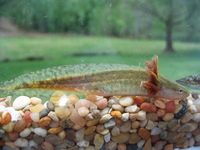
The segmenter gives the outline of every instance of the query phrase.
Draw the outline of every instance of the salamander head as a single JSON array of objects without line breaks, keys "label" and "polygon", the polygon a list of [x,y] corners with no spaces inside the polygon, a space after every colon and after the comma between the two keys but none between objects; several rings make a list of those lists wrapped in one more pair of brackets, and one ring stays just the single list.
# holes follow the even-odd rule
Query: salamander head
[{"label": "salamander head", "polygon": [[185,88],[179,84],[168,79],[161,76],[159,77],[160,91],[159,89],[155,95],[155,97],[164,98],[164,99],[177,100],[183,99],[189,96],[189,91]]}]

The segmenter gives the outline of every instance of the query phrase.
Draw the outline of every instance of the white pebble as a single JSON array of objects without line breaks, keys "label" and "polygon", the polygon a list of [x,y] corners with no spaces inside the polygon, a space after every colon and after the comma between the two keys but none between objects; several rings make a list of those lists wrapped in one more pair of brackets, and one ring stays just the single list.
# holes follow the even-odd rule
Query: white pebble
[{"label": "white pebble", "polygon": [[121,120],[125,122],[126,121],[128,121],[129,117],[129,113],[123,113],[122,116]]},{"label": "white pebble", "polygon": [[34,140],[30,140],[28,144],[28,147],[37,147],[38,145]]},{"label": "white pebble", "polygon": [[129,106],[125,108],[125,112],[129,113],[133,113],[139,111],[139,107],[136,106],[138,105],[131,105],[133,106]]},{"label": "white pebble", "polygon": [[127,97],[123,97],[119,99],[119,104],[123,106],[131,106],[134,102],[135,101],[131,98],[133,97],[128,96]]},{"label": "white pebble", "polygon": [[99,122],[101,123],[105,123],[109,121],[112,117],[110,114],[106,114],[102,116]]},{"label": "white pebble", "polygon": [[163,130],[157,127],[154,127],[151,131],[151,135],[157,135],[161,133],[162,131]]},{"label": "white pebble", "polygon": [[2,105],[0,105],[0,112],[4,112],[6,107]]},{"label": "white pebble", "polygon": [[13,103],[13,108],[18,110],[23,108],[27,105],[30,104],[30,98],[26,96],[20,96],[16,98]]},{"label": "white pebble", "polygon": [[31,133],[31,132],[30,128],[26,128],[22,131],[21,131],[19,135],[22,137],[26,137],[30,135]]},{"label": "white pebble", "polygon": [[104,139],[106,143],[110,142],[111,136],[111,134],[109,133],[105,135],[104,134]]},{"label": "white pebble", "polygon": [[11,121],[15,121],[23,119],[22,118],[21,113],[18,111],[14,111],[10,113],[11,115],[11,119],[12,117]]},{"label": "white pebble", "polygon": [[137,145],[138,148],[142,148],[146,141],[144,140],[142,140],[138,142]]},{"label": "white pebble", "polygon": [[189,110],[193,115],[193,113],[197,113],[198,111],[197,107],[195,105],[191,105],[189,108]]},{"label": "white pebble", "polygon": [[144,111],[139,111],[138,114],[137,120],[146,120],[146,112]]},{"label": "white pebble", "polygon": [[122,112],[124,111],[124,107],[119,104],[113,104],[112,107],[114,110],[120,110],[118,111]]},{"label": "white pebble", "polygon": [[14,143],[15,146],[20,147],[27,147],[28,145],[28,140],[24,138],[18,138]]},{"label": "white pebble", "polygon": [[104,108],[101,112],[101,116],[106,115],[104,114],[108,114],[110,108],[108,107]]},{"label": "white pebble", "polygon": [[52,111],[51,110],[48,114],[49,117],[53,120],[57,122],[59,121],[59,119],[56,113]]},{"label": "white pebble", "polygon": [[193,114],[193,118],[192,119],[196,122],[200,122],[200,113],[195,113],[197,114]]},{"label": "white pebble", "polygon": [[10,113],[15,111],[16,110],[12,107],[6,107],[5,110],[6,111]]},{"label": "white pebble", "polygon": [[33,131],[34,133],[40,136],[45,137],[47,134],[47,130],[42,128],[35,128]]},{"label": "white pebble", "polygon": [[58,103],[59,101],[58,105],[61,106],[67,106],[67,108],[70,104],[70,99],[65,95],[64,95],[59,99]]},{"label": "white pebble", "polygon": [[31,119],[35,122],[38,122],[40,118],[39,115],[39,113],[35,112],[31,112],[30,115]]},{"label": "white pebble", "polygon": [[78,114],[82,117],[84,117],[88,115],[89,111],[89,109],[85,107],[81,107],[79,108],[78,109]]},{"label": "white pebble", "polygon": [[77,145],[80,147],[88,147],[89,145],[89,141],[82,140],[78,142],[77,141]]}]

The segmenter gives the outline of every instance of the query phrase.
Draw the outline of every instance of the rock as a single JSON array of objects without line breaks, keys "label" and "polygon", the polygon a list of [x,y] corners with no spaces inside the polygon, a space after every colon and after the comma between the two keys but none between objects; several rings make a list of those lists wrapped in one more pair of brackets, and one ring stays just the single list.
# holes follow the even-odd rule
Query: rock
[{"label": "rock", "polygon": [[17,110],[23,109],[26,105],[29,105],[31,101],[29,97],[25,96],[20,96],[16,98],[13,102],[13,108]]},{"label": "rock", "polygon": [[116,150],[117,148],[117,143],[116,143],[112,141],[111,141],[107,143],[106,142],[105,149],[108,150]]},{"label": "rock", "polygon": [[45,138],[45,142],[46,141],[52,144],[53,145],[57,145],[61,144],[62,141],[61,140],[57,135],[52,134],[48,134]]},{"label": "rock", "polygon": [[75,105],[75,109],[79,110],[78,109],[78,108],[83,107],[89,108],[91,103],[91,102],[85,99],[80,99],[80,101],[79,99]]},{"label": "rock", "polygon": [[167,101],[165,105],[166,105],[165,111],[166,110],[167,113],[173,113],[175,111],[176,107],[175,102],[173,101],[168,101],[168,103]]},{"label": "rock", "polygon": [[150,137],[150,132],[144,128],[140,128],[138,132],[138,135],[145,140],[148,140]]},{"label": "rock", "polygon": [[89,145],[89,141],[82,140],[76,143],[79,147],[88,147]]},{"label": "rock", "polygon": [[129,113],[123,113],[122,116],[121,120],[125,122],[129,120]]},{"label": "rock", "polygon": [[13,141],[17,140],[19,138],[19,134],[16,132],[9,132],[8,135],[9,139]]},{"label": "rock", "polygon": [[41,110],[45,108],[45,106],[41,104],[38,104],[30,108],[31,113],[32,112],[35,112],[40,113]]},{"label": "rock", "polygon": [[192,114],[197,113],[198,113],[198,110],[195,105],[191,105],[188,109],[190,113],[191,112]]},{"label": "rock", "polygon": [[149,113],[153,112],[153,113],[157,111],[157,110],[156,106],[150,103],[145,102],[141,104],[140,109],[141,109],[146,112],[151,112]]},{"label": "rock", "polygon": [[160,99],[156,99],[154,102],[154,105],[159,108],[164,109],[166,108],[165,103],[164,101]]},{"label": "rock", "polygon": [[151,141],[150,137],[146,142],[143,148],[143,150],[151,150],[152,148]]},{"label": "rock", "polygon": [[141,142],[141,138],[137,133],[134,133],[130,134],[128,142],[130,144],[135,144],[139,142],[140,140]]},{"label": "rock", "polygon": [[85,135],[87,135],[91,134],[96,130],[96,126],[93,126],[86,128],[84,132]]},{"label": "rock", "polygon": [[24,130],[19,133],[20,137],[26,137],[30,135],[31,133],[31,132],[30,128],[25,128]]},{"label": "rock", "polygon": [[[68,129],[64,130],[66,131],[66,139],[69,140],[74,140],[75,136],[75,131],[72,129]],[[84,135],[84,130],[82,135],[83,137]],[[81,139],[81,138],[82,137],[78,138]]]},{"label": "rock", "polygon": [[68,95],[68,97],[69,99],[71,104],[74,105],[78,102],[79,98],[75,95],[73,94],[72,94]]},{"label": "rock", "polygon": [[128,121],[123,123],[120,127],[120,129],[121,133],[125,133],[130,131],[131,129],[131,121],[130,120]]},{"label": "rock", "polygon": [[98,109],[102,110],[103,109],[107,107],[108,103],[108,102],[106,98],[101,98],[103,99],[99,99],[95,104],[97,105]]},{"label": "rock", "polygon": [[66,132],[63,130],[58,133],[58,137],[62,140],[66,137]]},{"label": "rock", "polygon": [[196,135],[194,138],[194,139],[196,142],[200,142],[200,135]]},{"label": "rock", "polygon": [[111,131],[112,136],[117,136],[121,134],[120,129],[116,126],[114,126]]},{"label": "rock", "polygon": [[47,135],[47,130],[42,128],[34,128],[33,132],[39,136],[44,137]]},{"label": "rock", "polygon": [[180,120],[182,124],[184,124],[188,122],[192,119],[193,119],[193,115],[189,112],[185,112],[187,113],[182,117],[181,118]]},{"label": "rock", "polygon": [[78,142],[79,141],[83,140],[84,136],[85,128],[81,128],[83,129],[77,131],[76,133],[75,131],[75,138]]},{"label": "rock", "polygon": [[96,134],[96,132],[93,133],[88,135],[84,135],[84,140],[88,141],[93,142],[94,138]]},{"label": "rock", "polygon": [[101,135],[105,135],[109,133],[109,129],[105,129],[101,132],[100,133]]},{"label": "rock", "polygon": [[36,97],[32,97],[31,99],[30,97],[30,102],[32,105],[36,105],[42,103],[42,100],[41,99]]},{"label": "rock", "polygon": [[152,130],[155,126],[154,122],[152,120],[148,120],[146,126],[144,127],[148,130]]},{"label": "rock", "polygon": [[70,102],[69,98],[65,95],[63,95],[63,97],[62,95],[58,101],[58,106],[62,106],[60,107],[64,106],[69,107],[70,103]]},{"label": "rock", "polygon": [[50,128],[48,131],[48,133],[53,134],[57,134],[63,130],[63,128],[59,127],[52,127],[54,128]]},{"label": "rock", "polygon": [[20,147],[27,147],[28,145],[28,140],[24,138],[18,138],[14,143],[15,146]]},{"label": "rock", "polygon": [[110,142],[111,136],[111,134],[109,133],[105,135],[104,136],[104,140],[106,143]]},{"label": "rock", "polygon": [[30,115],[32,113],[30,111],[26,111],[24,114],[24,115],[23,119],[28,123],[32,123],[33,121]]},{"label": "rock", "polygon": [[46,128],[45,127],[49,126],[49,125],[51,122],[51,118],[50,118],[47,116],[42,118],[38,121],[38,125],[42,128]]},{"label": "rock", "polygon": [[133,97],[127,96],[125,97],[121,97],[119,100],[119,104],[123,106],[131,106],[134,102],[135,101],[131,98]]},{"label": "rock", "polygon": [[110,120],[104,124],[104,127],[109,129],[115,126],[116,124],[114,120]]},{"label": "rock", "polygon": [[103,147],[104,141],[103,136],[99,135],[101,134],[96,134],[94,138],[94,141],[95,149],[101,149],[102,145]]},{"label": "rock", "polygon": [[102,124],[107,122],[113,117],[109,114],[104,114],[106,115],[103,115],[101,119],[100,118],[99,123],[103,123]]},{"label": "rock", "polygon": [[163,120],[167,122],[171,121],[174,117],[174,114],[172,113],[167,113],[162,117],[162,121]]},{"label": "rock", "polygon": [[14,128],[15,124],[15,122],[9,122],[9,123],[3,126],[2,125],[2,129],[6,131],[7,132],[12,132]]},{"label": "rock", "polygon": [[94,118],[99,119],[97,118],[101,118],[101,114],[99,110],[93,109],[92,108],[91,112]]},{"label": "rock", "polygon": [[174,118],[174,119],[171,120],[168,124],[168,128],[171,128],[169,129],[176,127],[178,125],[180,125],[180,120]]},{"label": "rock", "polygon": [[15,121],[14,122],[22,119],[22,117],[20,111],[14,111],[10,113],[11,115],[11,121]]},{"label": "rock", "polygon": [[58,106],[60,107],[55,107],[55,112],[60,119],[66,119],[71,113],[69,109],[67,107],[63,106]]},{"label": "rock", "polygon": [[125,112],[130,113],[138,112],[139,111],[139,107],[136,106],[138,105],[133,105],[129,106],[125,108]]},{"label": "rock", "polygon": [[121,112],[125,111],[124,110],[124,107],[119,104],[113,104],[112,107],[112,109],[117,110]]},{"label": "rock", "polygon": [[27,124],[24,119],[20,120],[19,120],[16,122],[13,130],[16,132],[20,132],[25,129],[25,128]]},{"label": "rock", "polygon": [[163,148],[166,143],[166,141],[157,141],[159,142],[155,143],[154,148],[157,150],[163,150]]},{"label": "rock", "polygon": [[167,128],[168,122],[161,121],[158,123],[158,127],[164,130],[168,129]]},{"label": "rock", "polygon": [[92,114],[93,113],[89,113],[85,118],[87,120],[93,120],[94,118]]},{"label": "rock", "polygon": [[156,135],[151,135],[151,136],[150,139],[151,137],[151,142],[154,144],[160,140],[160,136],[158,134]]},{"label": "rock", "polygon": [[146,141],[144,140],[140,140],[137,144],[138,149],[139,148],[142,148],[144,145]]},{"label": "rock", "polygon": [[69,117],[72,122],[77,126],[82,127],[84,127],[86,123],[86,121],[83,117],[79,116],[79,115],[76,111],[75,109],[70,116],[71,117]]},{"label": "rock", "polygon": [[145,120],[146,120],[146,112],[144,111],[139,111],[136,117],[137,120],[142,120],[140,121]]},{"label": "rock", "polygon": [[79,115],[82,117],[84,117],[88,115],[89,111],[89,109],[85,107],[79,107],[81,108],[77,108],[79,109],[77,110]]},{"label": "rock", "polygon": [[122,113],[121,112],[116,110],[117,111],[112,111],[110,114],[115,118],[119,118],[119,120],[122,116]]},{"label": "rock", "polygon": [[161,134],[162,131],[163,130],[157,127],[154,127],[151,131],[151,135],[156,135]]},{"label": "rock", "polygon": [[96,130],[99,134],[100,133],[104,131],[104,129],[105,129],[103,124],[98,124]]},{"label": "rock", "polygon": [[194,120],[194,121],[199,123],[200,121],[200,113],[195,113],[197,114],[193,114],[193,116],[192,120]]},{"label": "rock", "polygon": [[49,111],[53,111],[55,107],[51,101],[48,101],[46,104],[47,108]]},{"label": "rock", "polygon": [[160,109],[158,109],[156,113],[158,117],[162,117],[161,118],[165,116],[166,112],[166,110]]},{"label": "rock", "polygon": [[59,121],[59,119],[56,113],[52,111],[51,110],[48,114],[48,118],[49,117],[53,120],[57,122]]},{"label": "rock", "polygon": [[1,124],[1,125],[5,125],[9,123],[11,120],[11,114],[9,112],[5,111],[2,113]]},{"label": "rock", "polygon": [[31,112],[30,115],[31,119],[35,122],[38,122],[40,118],[39,115],[39,113],[35,112]]},{"label": "rock", "polygon": [[49,112],[49,109],[47,108],[45,108],[41,110],[39,114],[40,118],[47,116]]},{"label": "rock", "polygon": [[[44,137],[40,136],[36,134],[33,135],[33,139],[37,144],[41,144],[44,140]],[[46,136],[46,135],[45,134],[45,136]]]},{"label": "rock", "polygon": [[[102,116],[109,113],[110,108],[108,107],[104,108],[101,112],[101,116]],[[121,106],[121,105],[120,104],[120,106]]]},{"label": "rock", "polygon": [[191,132],[195,130],[198,126],[198,124],[193,122],[191,123],[187,123],[181,126],[179,130],[181,131],[179,132]]},{"label": "rock", "polygon": [[118,144],[117,147],[118,150],[126,150],[126,144]]},{"label": "rock", "polygon": [[168,144],[164,146],[164,150],[173,150],[173,144]]},{"label": "rock", "polygon": [[1,129],[0,130],[0,138],[2,138],[4,136],[5,130]]},{"label": "rock", "polygon": [[130,135],[129,133],[121,133],[121,134],[117,136],[113,136],[111,137],[112,141],[117,143],[120,144],[126,143],[129,139]]},{"label": "rock", "polygon": [[99,123],[99,119],[93,119],[91,120],[90,120],[86,122],[86,126],[90,127],[91,126],[97,125]]},{"label": "rock", "polygon": [[42,143],[41,146],[43,150],[54,150],[54,146],[50,143],[46,141]]},{"label": "rock", "polygon": [[28,144],[28,147],[38,147],[38,145],[34,140],[30,140]]}]

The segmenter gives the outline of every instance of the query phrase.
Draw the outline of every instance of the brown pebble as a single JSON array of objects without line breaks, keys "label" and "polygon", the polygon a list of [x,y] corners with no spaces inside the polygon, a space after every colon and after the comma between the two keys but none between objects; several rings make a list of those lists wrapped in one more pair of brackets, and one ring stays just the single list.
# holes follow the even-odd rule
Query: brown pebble
[{"label": "brown pebble", "polygon": [[122,144],[127,142],[129,139],[130,134],[128,133],[121,133],[120,135],[116,136],[112,136],[112,141],[114,141],[114,142]]},{"label": "brown pebble", "polygon": [[50,143],[45,141],[45,142],[42,143],[41,146],[43,149],[44,150],[54,150],[54,146]]},{"label": "brown pebble", "polygon": [[38,121],[38,125],[42,128],[44,128],[48,126],[51,122],[51,118],[47,116],[42,118]]},{"label": "brown pebble", "polygon": [[4,146],[5,144],[6,143],[2,140],[0,140],[0,147]]},{"label": "brown pebble", "polygon": [[162,150],[173,150],[173,144],[169,144],[165,145],[164,149]]},{"label": "brown pebble", "polygon": [[146,142],[143,148],[143,150],[152,150],[151,139],[150,137]]},{"label": "brown pebble", "polygon": [[57,145],[61,144],[62,141],[61,140],[57,135],[52,134],[48,134],[45,138],[45,142],[46,141],[52,144],[53,145]]},{"label": "brown pebble", "polygon": [[128,142],[130,144],[134,144],[138,143],[141,139],[141,138],[138,134],[134,133],[132,134],[130,134]]},{"label": "brown pebble", "polygon": [[144,128],[140,128],[138,132],[138,135],[145,140],[148,140],[150,137],[150,132]]},{"label": "brown pebble", "polygon": [[57,134],[63,130],[63,128],[59,127],[53,127],[55,128],[50,128],[48,131],[48,133],[53,134]]},{"label": "brown pebble", "polygon": [[72,129],[68,129],[64,130],[66,131],[66,139],[69,140],[73,140],[75,136],[75,131]]},{"label": "brown pebble", "polygon": [[13,131],[14,130],[16,132],[20,132],[25,129],[26,125],[26,123],[24,119],[23,119],[16,121]]},{"label": "brown pebble", "polygon": [[90,127],[91,126],[97,125],[99,121],[99,119],[92,119],[94,120],[90,120],[86,122],[86,126]]},{"label": "brown pebble", "polygon": [[158,142],[160,139],[160,135],[159,134],[157,135],[151,135],[151,142],[154,143]]},{"label": "brown pebble", "polygon": [[87,135],[91,134],[96,130],[96,126],[90,126],[92,127],[88,127],[84,132],[85,135]]},{"label": "brown pebble", "polygon": [[9,112],[5,111],[2,113],[1,124],[4,125],[8,124],[11,120],[11,114]]}]

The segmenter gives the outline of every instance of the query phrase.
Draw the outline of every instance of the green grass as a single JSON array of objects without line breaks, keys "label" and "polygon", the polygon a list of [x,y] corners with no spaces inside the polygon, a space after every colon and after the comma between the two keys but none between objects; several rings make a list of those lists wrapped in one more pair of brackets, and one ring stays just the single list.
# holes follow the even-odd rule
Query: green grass
[{"label": "green grass", "polygon": [[[34,37],[28,36],[26,37],[0,38],[0,82],[10,79],[27,72],[34,71],[40,69],[54,66],[70,64],[91,63],[115,63],[128,64],[140,66],[144,67],[144,62],[149,60],[155,55],[159,55],[159,73],[164,76],[173,80],[174,80],[190,75],[196,74],[200,72],[199,62],[200,62],[199,55],[200,57],[200,44],[196,43],[187,43],[175,42],[173,47],[177,50],[175,54],[167,54],[162,52],[165,46],[165,41],[157,41],[124,39],[103,37],[93,37],[71,36],[50,36]],[[92,56],[86,55],[76,56],[81,53],[82,54],[89,54]],[[34,61],[30,61],[31,57],[35,59]]]}]

